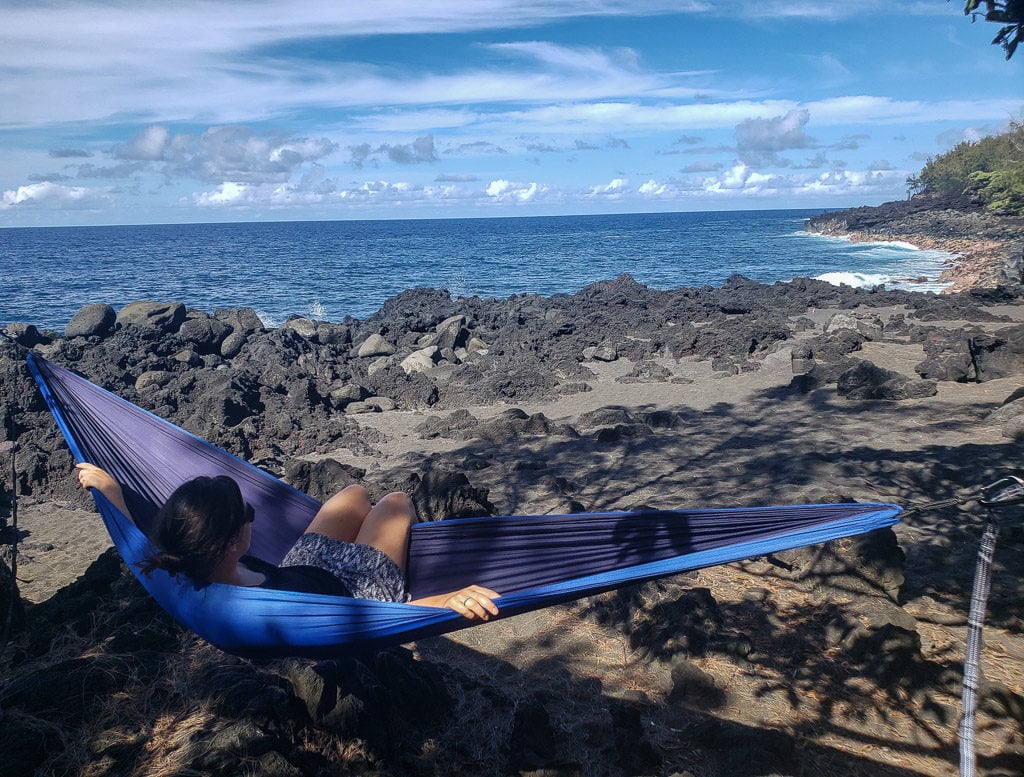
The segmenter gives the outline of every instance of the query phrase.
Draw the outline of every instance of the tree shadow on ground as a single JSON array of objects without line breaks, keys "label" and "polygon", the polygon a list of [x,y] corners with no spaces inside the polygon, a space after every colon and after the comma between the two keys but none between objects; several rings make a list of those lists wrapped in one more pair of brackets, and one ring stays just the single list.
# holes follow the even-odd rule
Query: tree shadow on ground
[{"label": "tree shadow on ground", "polygon": [[[592,600],[556,611],[550,630],[516,635],[530,615],[509,620],[510,629],[475,647],[445,637],[422,642],[417,654],[441,674],[454,702],[450,713],[428,722],[402,712],[402,687],[394,688],[395,717],[367,739],[363,727],[331,732],[309,727],[291,699],[275,697],[286,670],[216,656],[201,658],[191,683],[161,683],[170,663],[190,663],[162,642],[168,627],[164,617],[115,597],[110,621],[96,615],[100,590],[52,621],[94,636],[62,661],[99,658],[103,665],[63,664],[63,676],[106,677],[104,692],[137,711],[103,727],[90,706],[55,736],[44,709],[34,741],[95,764],[94,774],[124,773],[145,756],[148,741],[176,742],[175,726],[202,742],[231,729],[250,750],[219,766],[250,765],[284,741],[310,755],[293,760],[314,771],[342,758],[352,773],[497,774],[574,763],[589,775],[689,770],[696,775],[868,774],[898,777],[935,773],[933,768],[882,764],[880,752],[954,767],[950,684],[958,683],[956,647],[923,659],[919,641],[885,608],[872,628],[857,630],[864,613],[851,604],[868,598],[892,605],[929,598],[965,620],[980,517],[956,509],[920,513],[898,534],[907,556],[899,596],[854,563],[837,571],[832,563],[849,549],[817,548],[801,561],[804,578],[787,573],[769,558],[732,566],[728,575],[698,594],[689,576],[603,595],[614,615],[594,625]],[[971,440],[981,415],[952,405],[905,406],[894,403],[842,403],[827,392],[798,395],[767,392],[742,406],[719,401],[704,412],[685,407],[625,409],[620,423],[579,430],[581,435],[477,442],[404,468],[461,470],[505,512],[541,512],[577,503],[590,510],[851,500],[930,501],[963,493],[1002,475],[1021,450],[1014,443]],[[1011,629],[1020,595],[1020,539],[1010,534],[996,558],[992,623]],[[591,655],[615,652],[654,687],[632,690],[602,675]],[[282,705],[274,720],[257,720],[231,689],[257,693],[261,683]],[[1004,768],[1015,756],[1010,751],[981,759],[983,769]],[[138,632],[153,639],[147,646],[117,639]],[[767,592],[752,599],[736,594],[760,588]],[[120,662],[129,644],[132,662]],[[115,689],[108,678],[126,678]]]},{"label": "tree shadow on ground", "polygon": [[[470,441],[460,448],[407,466],[464,470],[473,486],[490,488],[490,500],[506,513],[558,512],[575,503],[592,510],[850,501],[890,501],[907,506],[967,495],[1013,470],[1021,460],[1022,448],[983,423],[991,407],[959,405],[934,399],[919,404],[845,401],[826,389],[804,394],[773,388],[742,404],[714,403],[707,410],[616,407],[616,422],[579,430],[579,436],[526,437],[505,442]],[[787,730],[800,739],[824,733],[873,749],[886,748],[912,757],[932,757],[952,766],[963,644],[931,645],[926,658],[914,618],[931,625],[960,629],[966,620],[984,509],[946,508],[910,513],[896,530],[905,559],[902,580],[889,587],[857,565],[864,560],[855,556],[844,566],[822,563],[837,556],[833,546],[810,549],[802,565],[804,577],[795,583],[764,562],[734,565],[748,576],[747,586],[763,586],[771,595],[755,603],[731,600],[715,607],[722,626],[696,651],[691,640],[661,633],[650,623],[680,624],[679,603],[688,600],[685,584],[666,599],[622,607],[634,593],[617,592],[619,617],[605,622],[631,635],[638,626],[637,612],[642,612],[639,646],[656,655],[662,638],[679,657],[727,661],[730,672],[747,673],[743,686],[755,689],[754,703],[781,705],[801,718]],[[989,626],[1019,632],[1024,586],[1020,508],[1001,513],[1004,530],[993,569]],[[1010,714],[980,724],[1018,732],[1022,722]],[[801,610],[771,598],[781,589],[796,587],[792,602],[810,602]],[[1020,761],[1010,752],[981,761],[996,769],[1000,758]],[[469,457],[476,463],[471,471],[460,466]],[[914,603],[915,618],[899,606]]]}]

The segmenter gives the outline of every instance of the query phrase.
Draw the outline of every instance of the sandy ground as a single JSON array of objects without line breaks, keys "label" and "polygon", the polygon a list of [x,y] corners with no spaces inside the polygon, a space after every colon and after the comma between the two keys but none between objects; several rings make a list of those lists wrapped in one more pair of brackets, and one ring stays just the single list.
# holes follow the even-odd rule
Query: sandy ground
[{"label": "sandy ground", "polygon": [[[621,383],[632,365],[622,361],[597,366],[591,391],[521,408],[561,423],[575,423],[582,413],[606,407],[675,411],[684,422],[676,428],[602,447],[589,439],[531,438],[494,443],[422,438],[414,428],[430,417],[454,411],[396,411],[358,417],[359,423],[381,433],[371,458],[340,450],[334,457],[380,473],[402,471],[433,455],[457,461],[480,453],[537,465],[521,467],[512,481],[504,469],[490,467],[471,473],[471,483],[490,489],[490,499],[502,513],[557,511],[568,495],[593,510],[624,509],[643,504],[659,507],[815,502],[836,496],[863,501],[890,501],[906,505],[942,499],[963,491],[972,477],[989,478],[1020,464],[1020,448],[984,419],[1024,382],[1014,378],[975,384],[940,383],[937,397],[897,402],[852,402],[836,396],[834,385],[802,396],[787,391],[792,375],[789,347],[767,357],[759,370],[738,375],[717,375],[707,362],[665,361],[676,382]],[[958,700],[952,692],[930,696],[930,702],[895,691],[890,696],[819,666],[814,681],[770,662],[745,666],[712,654],[696,661],[725,691],[713,715],[744,726],[799,732],[808,758],[826,774],[837,753],[863,761],[863,774],[954,775]],[[571,695],[595,681],[606,696],[663,700],[667,692],[664,668],[645,659],[621,630],[579,618],[587,602],[511,618],[417,645],[426,657],[459,664],[469,675],[537,688],[539,684]],[[903,608],[917,619],[924,658],[956,664],[962,655],[974,550],[980,524],[977,514],[954,511],[918,514],[895,529],[907,557]],[[23,499],[19,506],[21,591],[26,600],[38,603],[77,577],[109,543],[98,517],[79,507]],[[759,596],[771,599],[771,615],[793,625],[825,604],[812,594],[775,577],[762,561],[699,571],[684,584],[709,588],[718,603],[737,612]],[[1024,636],[1006,618],[986,629],[985,675],[1024,695]],[[706,711],[663,704],[648,718],[651,739],[670,752],[673,732],[694,725]],[[911,376],[924,355],[918,344],[870,342],[858,356]],[[1021,746],[1020,724],[982,714],[979,731],[981,758]],[[1019,595],[1020,551],[1006,547],[998,558],[992,596]],[[784,629],[769,629],[761,614],[735,626],[762,638],[766,652],[791,650]],[[503,406],[466,408],[483,420],[509,409]],[[954,564],[945,582],[935,580],[934,569]]]}]

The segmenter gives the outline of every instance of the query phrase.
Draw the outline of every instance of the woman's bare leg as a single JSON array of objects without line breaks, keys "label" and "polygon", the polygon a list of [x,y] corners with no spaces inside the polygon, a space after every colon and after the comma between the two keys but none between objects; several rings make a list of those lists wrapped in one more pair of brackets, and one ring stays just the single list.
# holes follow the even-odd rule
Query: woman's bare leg
[{"label": "woman's bare leg", "polygon": [[359,485],[351,485],[336,494],[323,504],[307,528],[306,533],[316,533],[348,542],[355,542],[371,510],[372,506],[366,489]]},{"label": "woman's bare leg", "polygon": [[409,496],[401,492],[395,492],[387,495],[371,508],[356,537],[355,542],[372,546],[380,550],[390,557],[404,574],[406,567],[410,527],[415,520],[415,509]]}]

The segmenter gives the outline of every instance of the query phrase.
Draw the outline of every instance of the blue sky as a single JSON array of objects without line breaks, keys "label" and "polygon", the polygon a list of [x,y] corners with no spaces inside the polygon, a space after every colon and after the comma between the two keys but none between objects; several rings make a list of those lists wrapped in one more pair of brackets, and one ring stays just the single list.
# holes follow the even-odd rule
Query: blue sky
[{"label": "blue sky", "polygon": [[415,218],[853,206],[906,197],[906,177],[958,142],[1002,131],[1024,111],[1024,55],[1005,62],[1002,50],[989,44],[998,27],[964,18],[962,0],[875,1],[683,0],[386,0],[328,3],[321,0],[26,3],[0,0],[0,226],[367,218]]}]

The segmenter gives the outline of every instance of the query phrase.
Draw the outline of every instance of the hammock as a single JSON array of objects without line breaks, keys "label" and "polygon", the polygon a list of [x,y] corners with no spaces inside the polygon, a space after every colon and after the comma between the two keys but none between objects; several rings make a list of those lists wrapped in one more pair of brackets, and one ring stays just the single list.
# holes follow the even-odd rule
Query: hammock
[{"label": "hammock", "polygon": [[[28,354],[29,367],[76,460],[90,462],[107,470],[122,484],[126,503],[138,525],[93,489],[96,504],[118,552],[148,592],[175,620],[226,652],[252,657],[330,657],[349,650],[395,645],[477,624],[449,609],[217,584],[197,590],[187,581],[159,570],[146,577],[136,566],[151,550],[146,534],[158,507],[180,483],[199,475],[227,475],[235,479],[256,512],[250,554],[277,564],[319,509],[320,503],[267,473],[36,354]],[[498,590],[502,618],[657,577],[828,541],[893,525],[902,509],[890,504],[859,503],[766,507],[467,518],[413,525],[408,562],[409,589],[414,598],[443,593],[474,583]]]}]

